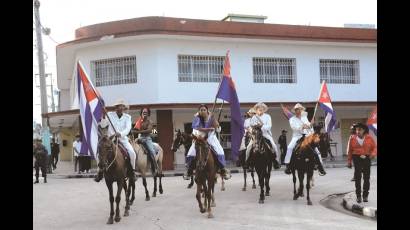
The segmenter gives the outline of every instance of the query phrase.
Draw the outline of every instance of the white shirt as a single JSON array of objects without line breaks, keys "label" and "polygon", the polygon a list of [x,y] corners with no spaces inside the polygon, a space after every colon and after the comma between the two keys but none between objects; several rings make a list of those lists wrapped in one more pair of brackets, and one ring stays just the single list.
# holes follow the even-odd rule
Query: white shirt
[{"label": "white shirt", "polygon": [[77,157],[78,157],[79,154],[81,149],[81,142],[76,140],[73,142],[73,148],[74,156]]},{"label": "white shirt", "polygon": [[253,126],[261,123],[262,121],[262,125],[261,129],[264,137],[269,138],[267,139],[272,139],[271,126],[272,128],[271,116],[268,114],[264,113],[262,116],[254,115],[250,120],[250,125]]},{"label": "white shirt", "polygon": [[127,136],[129,133],[131,129],[131,117],[129,114],[123,113],[121,117],[122,118],[119,118],[116,112],[108,112],[107,114],[115,128],[116,129],[114,130],[111,125],[109,125],[108,134],[110,136],[115,135],[115,132],[116,131],[121,134],[120,140],[123,141],[128,141],[128,137]]},{"label": "white shirt", "polygon": [[363,139],[357,136],[356,135],[356,139],[361,147],[362,145],[363,147],[364,137]]},{"label": "white shirt", "polygon": [[298,138],[302,137],[303,134],[308,135],[312,134],[313,132],[313,128],[307,129],[303,129],[303,125],[310,125],[310,123],[307,118],[307,113],[305,113],[299,118],[295,116],[291,117],[289,120],[290,126],[293,132],[293,137],[297,137]]}]

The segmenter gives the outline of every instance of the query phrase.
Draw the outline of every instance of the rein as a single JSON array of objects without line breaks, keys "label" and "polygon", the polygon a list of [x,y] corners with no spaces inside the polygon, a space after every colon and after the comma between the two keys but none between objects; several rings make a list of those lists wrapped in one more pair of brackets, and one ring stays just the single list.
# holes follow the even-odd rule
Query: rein
[{"label": "rein", "polygon": [[116,158],[118,154],[118,144],[119,142],[117,137],[116,140],[116,146],[114,159],[112,161],[106,169],[106,171],[109,169],[116,160]]}]

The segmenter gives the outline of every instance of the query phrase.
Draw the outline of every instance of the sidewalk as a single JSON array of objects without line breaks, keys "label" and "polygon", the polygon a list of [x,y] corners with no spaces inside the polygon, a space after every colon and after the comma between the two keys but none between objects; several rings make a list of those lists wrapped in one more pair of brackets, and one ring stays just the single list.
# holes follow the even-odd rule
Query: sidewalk
[{"label": "sidewalk", "polygon": [[[57,169],[54,170],[52,174],[49,174],[49,177],[54,178],[94,178],[97,171],[97,168],[91,168],[90,173],[85,173],[79,174],[78,172],[74,172],[74,163],[70,161],[59,161],[57,165]],[[346,167],[347,163],[346,157],[339,157],[332,161],[325,159],[323,160],[325,168],[341,168]],[[178,176],[182,176],[186,170],[183,168],[179,168],[175,170],[164,171],[164,177]],[[227,167],[232,173],[243,173],[242,167],[236,167],[229,163]],[[377,161],[373,161],[371,165],[377,165]],[[279,170],[283,171],[285,168],[283,165]],[[33,170],[33,176],[35,171]]]}]

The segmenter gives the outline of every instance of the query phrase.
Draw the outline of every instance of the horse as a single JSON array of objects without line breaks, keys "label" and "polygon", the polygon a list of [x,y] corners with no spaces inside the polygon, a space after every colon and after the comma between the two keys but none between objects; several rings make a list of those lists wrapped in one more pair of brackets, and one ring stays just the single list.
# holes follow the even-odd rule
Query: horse
[{"label": "horse", "polygon": [[[247,171],[251,172],[252,181],[253,181],[252,189],[256,189],[256,186],[254,176],[254,171],[255,169],[254,162],[253,162],[249,160],[248,163],[248,167],[246,167],[246,149],[240,151],[239,159],[240,167],[241,165],[243,169],[244,181],[244,185],[242,189],[242,191],[246,191],[247,183],[246,181],[247,177]],[[248,133],[245,137],[245,146],[247,146],[249,144],[250,136]]]},{"label": "horse", "polygon": [[[171,151],[175,153],[181,145],[183,145],[185,150],[184,156],[186,157],[189,150],[192,144],[192,137],[191,135],[184,132],[183,133],[178,129],[177,131],[175,140],[173,142]],[[194,183],[194,179],[193,176],[191,176],[191,180],[187,187],[188,189],[192,187]]]},{"label": "horse", "polygon": [[[137,171],[141,174],[142,180],[143,185],[145,189],[146,201],[150,201],[150,196],[147,188],[146,175],[148,168],[148,153],[143,146],[139,143],[138,139],[132,138],[134,137],[130,138],[130,142],[134,149],[137,155],[135,164]],[[163,158],[163,150],[157,143],[153,143],[155,148],[159,150],[155,157],[155,160],[158,165],[158,175],[151,172],[153,176],[154,180],[154,189],[152,197],[156,197],[157,189],[157,177],[159,177],[159,194],[163,194],[162,180],[163,174],[162,166]],[[135,198],[135,183],[130,183],[130,189],[132,189],[132,196],[130,200],[130,205],[132,205]]]},{"label": "horse", "polygon": [[[273,159],[273,155],[268,144],[264,138],[262,134],[261,126],[252,126],[251,136],[253,141],[251,150],[250,155],[250,161],[254,161],[256,170],[258,177],[260,189],[260,194],[259,203],[263,205],[266,196],[270,196],[270,185],[269,187],[270,174],[272,169]],[[263,191],[266,186],[266,192]]]},{"label": "horse", "polygon": [[[199,207],[201,213],[205,213],[207,208],[208,214],[208,218],[214,218],[210,207],[215,207],[214,190],[215,181],[217,169],[216,160],[214,155],[212,151],[207,142],[206,137],[205,138],[193,136],[196,141],[196,158],[195,181],[197,185],[196,199],[197,199]],[[202,204],[201,193],[204,193],[204,204]]]},{"label": "horse", "polygon": [[119,222],[121,218],[120,215],[119,205],[121,198],[121,194],[123,188],[126,199],[126,204],[124,214],[124,216],[129,216],[130,203],[129,200],[129,193],[127,189],[127,184],[126,179],[128,178],[127,173],[127,167],[126,160],[123,154],[121,153],[118,145],[119,143],[117,138],[114,145],[112,138],[107,136],[106,132],[107,128],[102,132],[102,135],[98,143],[98,155],[99,163],[102,169],[106,184],[109,191],[110,215],[108,219],[107,224],[113,224],[114,207],[113,204],[114,200],[113,191],[113,183],[117,181],[117,193],[115,199],[116,204],[115,217],[115,222]]},{"label": "horse", "polygon": [[[316,133],[305,138],[301,143],[299,148],[295,148],[294,157],[294,162],[291,168],[293,178],[294,190],[294,195],[293,200],[297,200],[299,196],[300,197],[304,197],[303,193],[304,185],[303,186],[304,175],[307,174],[306,191],[307,189],[307,205],[313,205],[310,199],[310,195],[309,191],[311,187],[311,179],[313,178],[313,174],[315,166],[315,158],[314,154],[317,154],[314,149],[317,147],[320,141],[320,134]],[[298,192],[296,192],[296,178],[295,174],[296,170],[298,174],[299,185]]]}]

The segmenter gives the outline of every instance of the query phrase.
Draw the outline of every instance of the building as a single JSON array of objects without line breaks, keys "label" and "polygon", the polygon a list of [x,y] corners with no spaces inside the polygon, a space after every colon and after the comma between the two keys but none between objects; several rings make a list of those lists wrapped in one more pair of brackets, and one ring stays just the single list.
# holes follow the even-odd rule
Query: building
[{"label": "building", "polygon": [[[64,147],[61,156],[62,160],[71,160],[71,142],[78,129],[79,110],[75,102],[75,65],[77,60],[81,61],[94,84],[103,96],[107,105],[111,104],[118,98],[124,98],[130,105],[130,113],[135,120],[142,105],[149,105],[153,111],[152,118],[157,124],[158,139],[165,151],[164,169],[171,169],[184,163],[182,150],[174,154],[170,150],[175,129],[190,131],[190,123],[200,103],[213,104],[219,81],[226,52],[230,49],[231,74],[236,84],[236,88],[243,113],[257,102],[262,101],[268,104],[273,126],[272,131],[274,139],[278,138],[282,129],[290,130],[288,122],[281,113],[280,102],[290,107],[299,102],[308,108],[308,113],[312,115],[318,97],[321,81],[326,80],[340,127],[330,134],[334,144],[333,152],[340,156],[344,154],[350,126],[353,122],[366,120],[372,110],[377,104],[377,29],[347,28],[285,25],[258,23],[259,16],[250,22],[242,22],[247,17],[241,17],[241,22],[233,21],[218,21],[160,17],[145,17],[86,26],[75,30],[76,39],[57,46],[57,67],[58,87],[60,91],[60,112],[44,114],[49,120],[51,127],[59,127]],[[222,133],[223,146],[229,150],[229,116],[228,105],[222,111]],[[323,112],[319,109],[316,119],[323,120]]]}]

